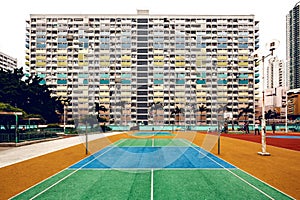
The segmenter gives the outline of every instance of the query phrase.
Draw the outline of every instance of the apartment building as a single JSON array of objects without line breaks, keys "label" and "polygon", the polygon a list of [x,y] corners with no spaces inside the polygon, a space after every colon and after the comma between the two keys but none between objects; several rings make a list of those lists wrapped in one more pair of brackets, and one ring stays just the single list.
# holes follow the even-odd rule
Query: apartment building
[{"label": "apartment building", "polygon": [[300,87],[300,53],[299,48],[300,40],[300,26],[299,22],[300,14],[300,2],[298,2],[289,12],[286,17],[286,48],[287,67],[289,70],[289,84],[288,84],[290,89],[299,89]]},{"label": "apartment building", "polygon": [[4,53],[0,52],[0,68],[1,68],[7,71],[8,70],[13,70],[17,68],[17,59],[10,56]]},{"label": "apartment building", "polygon": [[265,99],[265,106],[267,111],[270,110],[278,112],[276,113],[281,113],[283,117],[285,116],[285,112],[286,112],[285,108],[287,95],[287,86],[286,73],[286,69],[285,64],[283,60],[278,59],[278,57],[273,57],[268,60],[267,70],[266,77]]},{"label": "apartment building", "polygon": [[[67,113],[68,119],[78,119],[85,115],[95,114],[95,101],[109,110],[101,113],[102,117],[106,118],[111,125],[126,126],[141,124],[146,125],[160,125],[183,124],[195,125],[206,124],[217,124],[220,119],[225,117],[229,121],[236,121],[242,109],[248,107],[254,111],[255,103],[255,89],[259,89],[255,80],[255,65],[250,55],[259,47],[259,30],[258,23],[252,15],[151,15],[148,10],[138,10],[136,14],[108,14],[66,15],[32,14],[27,22],[26,30],[27,42],[27,64],[31,74],[44,78],[43,84],[47,84],[56,97],[71,97]],[[251,123],[254,119],[253,113],[249,113],[240,120],[247,120]]]}]

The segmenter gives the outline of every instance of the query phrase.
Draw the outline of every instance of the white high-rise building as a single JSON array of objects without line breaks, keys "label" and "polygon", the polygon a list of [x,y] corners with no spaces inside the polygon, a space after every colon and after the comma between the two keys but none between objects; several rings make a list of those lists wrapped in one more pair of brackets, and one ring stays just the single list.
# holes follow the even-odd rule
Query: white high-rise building
[{"label": "white high-rise building", "polygon": [[[151,15],[148,10],[138,10],[137,14],[85,15],[65,15],[32,14],[27,22],[27,51],[28,65],[31,73],[44,78],[43,84],[47,84],[57,97],[69,96],[71,100],[68,110],[68,119],[75,119],[85,115],[94,114],[95,101],[109,110],[101,113],[102,117],[106,117],[111,125],[144,124],[149,125],[188,124],[194,125],[207,124],[218,124],[218,119],[226,114],[230,120],[237,121],[241,109],[248,107],[254,111],[255,91],[258,87],[255,81],[254,62],[250,55],[258,48],[259,39],[258,24],[253,15]],[[249,113],[238,120],[254,121],[253,113]]]},{"label": "white high-rise building", "polygon": [[289,70],[288,76],[289,78],[288,83],[289,89],[299,89],[300,87],[300,50],[299,52],[300,45],[299,47],[300,41],[300,21],[299,23],[300,15],[300,2],[299,2],[295,4],[295,5],[289,12],[286,17],[286,43],[287,47],[286,51],[287,63],[287,67]]},{"label": "white high-rise building", "polygon": [[286,95],[287,88],[286,85],[287,85],[286,74],[287,72],[285,64],[283,60],[278,59],[278,57],[272,57],[272,58],[268,60],[268,65],[266,71],[267,71],[266,76],[267,82],[265,92],[265,101],[266,111],[271,110],[271,111],[275,111],[278,113],[283,113],[284,111],[284,104],[285,106],[287,96]]},{"label": "white high-rise building", "polygon": [[267,77],[266,75],[267,83],[267,87],[268,89],[272,88],[285,87],[286,85],[286,71],[285,64],[283,60],[279,60],[278,57],[273,57],[270,59],[269,60],[267,68]]},{"label": "white high-rise building", "polygon": [[0,52],[0,68],[1,68],[7,71],[8,70],[13,70],[17,68],[17,59],[10,56],[4,53]]}]

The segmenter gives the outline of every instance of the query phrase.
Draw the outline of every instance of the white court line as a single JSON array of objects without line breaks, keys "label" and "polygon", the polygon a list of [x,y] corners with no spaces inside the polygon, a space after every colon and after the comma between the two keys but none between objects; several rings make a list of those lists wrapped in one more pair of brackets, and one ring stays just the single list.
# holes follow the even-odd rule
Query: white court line
[{"label": "white court line", "polygon": [[[275,199],[263,191],[247,181],[241,177],[234,173],[230,170],[226,168],[222,165],[213,159],[209,157],[206,157],[209,159],[226,170],[227,171],[235,176],[239,179],[241,180],[253,188],[260,192],[264,195],[271,199]],[[204,154],[196,148],[195,147],[191,147],[193,148],[201,154],[205,156],[205,154]]]},{"label": "white court line", "polygon": [[42,191],[31,198],[29,199],[31,200],[36,198],[50,189],[58,184],[64,180],[77,172],[85,166],[89,164],[95,160],[99,157],[106,153],[115,147],[112,147],[110,148],[90,161],[83,165],[79,168],[74,171],[58,181],[48,187]]},{"label": "white court line", "polygon": [[151,169],[151,200],[153,200],[154,190],[154,185],[153,187],[154,183],[154,171],[155,170]]}]

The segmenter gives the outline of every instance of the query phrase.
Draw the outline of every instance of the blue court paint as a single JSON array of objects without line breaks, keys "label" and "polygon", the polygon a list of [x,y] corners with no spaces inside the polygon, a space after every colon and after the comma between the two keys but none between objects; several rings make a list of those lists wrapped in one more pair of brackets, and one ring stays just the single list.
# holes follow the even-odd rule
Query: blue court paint
[{"label": "blue court paint", "polygon": [[154,135],[152,136],[156,135],[154,136],[165,135],[163,136],[170,135],[174,135],[172,133],[168,132],[137,132],[132,135],[137,136],[151,136]]},{"label": "blue court paint", "polygon": [[96,169],[97,168],[144,168],[142,169],[151,168],[175,168],[173,169],[182,168],[210,168],[214,169],[221,168],[235,168],[234,166],[211,154],[197,147],[118,147],[110,148],[112,147],[107,147],[95,154],[71,166],[70,168]]},{"label": "blue court paint", "polygon": [[288,139],[300,139],[300,136],[282,136],[284,135],[280,136],[274,136],[270,135],[265,137],[270,138],[275,138]]}]

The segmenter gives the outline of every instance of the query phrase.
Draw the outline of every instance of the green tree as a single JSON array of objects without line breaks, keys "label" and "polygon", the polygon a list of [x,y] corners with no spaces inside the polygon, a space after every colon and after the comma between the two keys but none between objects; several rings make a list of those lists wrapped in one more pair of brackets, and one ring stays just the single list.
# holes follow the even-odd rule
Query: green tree
[{"label": "green tree", "polygon": [[51,96],[51,92],[45,84],[40,84],[43,79],[36,76],[30,76],[25,78],[22,68],[11,71],[6,71],[3,69],[0,70],[0,102],[3,102],[15,107],[23,109],[26,113],[31,114],[37,114],[43,117],[47,123],[55,123],[59,122],[59,117],[57,111],[61,112],[64,109],[60,101],[54,97]]},{"label": "green tree", "polygon": [[253,111],[253,109],[249,107],[251,106],[249,105],[246,107],[241,109],[240,113],[239,111],[238,119],[243,116],[244,116],[244,120],[246,121],[247,119],[248,113],[252,113]]},{"label": "green tree", "polygon": [[272,120],[275,121],[275,119],[279,116],[281,115],[275,112],[276,111],[268,110],[269,111],[265,112],[265,119],[267,119],[267,124],[270,124],[270,119],[274,119]]},{"label": "green tree", "polygon": [[177,121],[179,125],[180,118],[180,114],[183,114],[184,113],[184,109],[183,108],[179,108],[177,105],[175,109],[171,111],[171,116],[174,116],[174,114],[176,119],[177,117]]},{"label": "green tree", "polygon": [[202,113],[206,111],[207,111],[207,109],[205,105],[203,104],[201,104],[198,109],[198,110],[200,113],[200,122],[202,122]]},{"label": "green tree", "polygon": [[97,102],[95,102],[95,111],[97,115],[97,118],[98,122],[107,122],[108,120],[104,117],[101,116],[100,111],[106,112],[109,110],[103,105],[99,105],[99,103]]},{"label": "green tree", "polygon": [[[158,110],[163,110],[163,104],[160,102],[155,102],[157,103],[152,103],[150,108],[150,112],[153,113],[153,121],[156,116],[157,119],[158,114]],[[157,122],[156,123],[157,125]]]},{"label": "green tree", "polygon": [[[12,128],[16,123],[16,119],[15,115],[0,114],[0,125],[2,125],[3,126],[5,130],[11,130]],[[22,117],[26,117],[27,115],[27,113],[23,110],[19,108],[16,108],[12,106],[9,104],[4,103],[0,102],[0,112],[8,112],[6,113],[13,112],[22,112]]]}]

